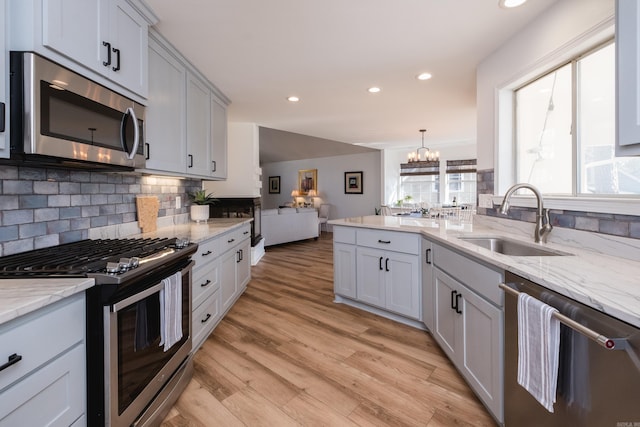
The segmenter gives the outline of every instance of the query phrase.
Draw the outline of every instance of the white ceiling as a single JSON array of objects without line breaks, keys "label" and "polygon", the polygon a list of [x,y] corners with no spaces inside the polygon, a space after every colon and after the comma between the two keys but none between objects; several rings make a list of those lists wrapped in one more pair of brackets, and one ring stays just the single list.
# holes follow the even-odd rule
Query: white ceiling
[{"label": "white ceiling", "polygon": [[[421,145],[419,129],[426,127],[425,146],[432,147],[476,141],[475,72],[478,63],[557,0],[530,0],[518,9],[501,9],[495,0],[146,0],[161,20],[155,27],[221,90],[233,101],[229,109],[229,120],[233,122],[253,122],[263,127],[373,148],[414,147]],[[426,71],[434,76],[429,81],[418,81],[415,75]],[[382,90],[378,95],[366,92],[369,86],[379,86]],[[294,104],[285,99],[292,94],[302,99]],[[270,154],[277,160],[282,150],[276,149]],[[261,137],[261,151],[268,145]]]}]

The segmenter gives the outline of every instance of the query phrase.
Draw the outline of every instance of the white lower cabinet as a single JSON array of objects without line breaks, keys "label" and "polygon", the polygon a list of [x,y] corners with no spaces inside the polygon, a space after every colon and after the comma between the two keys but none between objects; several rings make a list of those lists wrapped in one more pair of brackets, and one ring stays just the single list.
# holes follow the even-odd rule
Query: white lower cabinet
[{"label": "white lower cabinet", "polygon": [[422,269],[422,293],[421,297],[422,309],[422,318],[424,323],[428,330],[433,331],[435,321],[434,318],[433,288],[434,284],[433,273],[433,246],[430,240],[423,238],[422,241],[421,255],[422,259],[421,263]]},{"label": "white lower cabinet", "polygon": [[355,302],[360,307],[366,309],[370,307],[383,310],[379,314],[388,313],[398,320],[421,321],[421,299],[420,238],[418,234],[370,229],[334,226],[334,291],[338,302]]},{"label": "white lower cabinet", "polygon": [[250,224],[243,224],[242,226],[229,232],[200,242],[198,250],[193,257],[195,263],[192,284],[192,329],[193,353],[197,350],[212,332],[226,313],[243,293],[251,277],[250,252]]},{"label": "white lower cabinet", "polygon": [[[459,370],[472,388],[498,421],[502,422],[503,414],[503,309],[473,290],[474,285],[485,277],[490,277],[496,288],[503,278],[499,273],[434,244],[433,247],[436,263],[432,276],[433,326],[430,331],[445,353]],[[445,265],[457,260],[455,268],[444,272],[439,268],[438,259],[442,259]],[[474,277],[470,281],[462,283],[451,276]]]},{"label": "white lower cabinet", "polygon": [[86,385],[85,304],[84,293],[80,293],[4,324],[0,328],[0,365],[4,365],[10,358],[18,361],[0,370],[0,426],[55,426],[86,425],[86,421],[82,423],[86,409]]}]

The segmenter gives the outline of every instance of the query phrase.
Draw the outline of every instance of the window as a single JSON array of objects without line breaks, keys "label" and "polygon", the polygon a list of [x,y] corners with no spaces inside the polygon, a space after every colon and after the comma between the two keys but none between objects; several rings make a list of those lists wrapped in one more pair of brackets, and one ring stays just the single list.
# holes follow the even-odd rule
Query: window
[{"label": "window", "polygon": [[436,206],[439,202],[439,189],[440,185],[439,168],[439,162],[420,162],[419,166],[412,164],[402,164],[400,176],[401,197],[411,196],[412,203],[416,203],[421,205]]},{"label": "window", "polygon": [[615,157],[615,47],[613,43],[609,43],[583,55],[524,86],[515,91],[515,139],[516,181],[533,184],[545,194],[578,196],[595,195],[640,195],[640,157]]},{"label": "window", "polygon": [[476,159],[471,160],[459,160],[447,161],[446,176],[446,187],[445,204],[450,204],[455,197],[457,204],[471,204],[475,205],[476,201],[477,175],[476,172]]}]

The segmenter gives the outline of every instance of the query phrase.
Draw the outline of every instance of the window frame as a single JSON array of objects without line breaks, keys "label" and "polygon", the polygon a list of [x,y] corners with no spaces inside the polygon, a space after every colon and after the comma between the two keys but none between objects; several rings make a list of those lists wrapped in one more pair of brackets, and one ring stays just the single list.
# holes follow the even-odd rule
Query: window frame
[{"label": "window frame", "polygon": [[[496,144],[494,154],[494,192],[488,197],[493,207],[499,206],[506,192],[515,182],[516,173],[515,152],[516,119],[515,114],[515,91],[533,81],[614,41],[614,27],[607,25],[607,29],[600,27],[538,61],[531,68],[524,70],[510,81],[496,87],[495,94],[496,122]],[[640,197],[627,195],[577,194],[575,187],[573,195],[544,195],[545,207],[556,210],[578,211],[608,214],[638,215],[640,207]],[[514,195],[510,201],[512,206],[536,208],[536,200],[531,194]],[[577,153],[573,153],[572,163],[577,163]],[[577,141],[574,119],[574,137]],[[573,143],[574,152],[578,143]],[[577,165],[572,165],[575,171]],[[574,185],[578,184],[574,178]]]}]

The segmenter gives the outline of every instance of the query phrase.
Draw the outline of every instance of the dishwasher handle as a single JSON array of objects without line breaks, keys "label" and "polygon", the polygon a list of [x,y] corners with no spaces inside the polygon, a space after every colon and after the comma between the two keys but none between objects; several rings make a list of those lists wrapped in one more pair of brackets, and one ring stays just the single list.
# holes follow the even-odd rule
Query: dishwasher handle
[{"label": "dishwasher handle", "polygon": [[[563,324],[586,336],[608,350],[625,350],[627,346],[627,338],[609,338],[585,326],[558,312],[554,312],[553,316]],[[521,293],[504,283],[500,283],[498,286],[506,292],[516,297]]]}]

